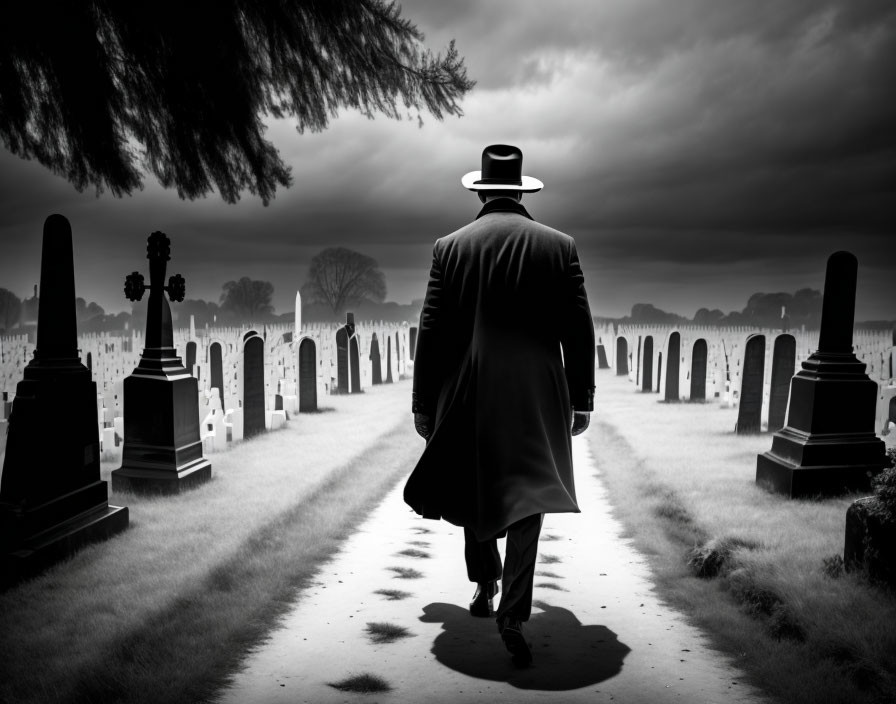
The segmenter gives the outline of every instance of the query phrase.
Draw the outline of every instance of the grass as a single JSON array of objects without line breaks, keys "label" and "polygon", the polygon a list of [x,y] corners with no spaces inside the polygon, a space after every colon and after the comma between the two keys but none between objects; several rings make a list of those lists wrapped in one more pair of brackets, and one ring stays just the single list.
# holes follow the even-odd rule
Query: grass
[{"label": "grass", "polygon": [[411,593],[405,591],[393,589],[378,589],[374,593],[385,597],[389,600],[402,600],[411,596]]},{"label": "grass", "polygon": [[408,548],[398,552],[397,555],[419,559],[425,559],[430,557],[429,553],[427,553],[421,550],[412,548]]},{"label": "grass", "polygon": [[[405,413],[407,387],[381,386],[365,395],[331,399],[339,412],[299,417],[282,430],[239,445],[228,452],[212,455],[213,480],[196,490],[170,498],[112,495],[111,503],[130,507],[131,527],[109,542],[91,545],[38,578],[0,595],[0,701],[33,702],[80,701],[207,701],[235,669],[246,650],[259,642],[372,506],[417,459],[420,449]],[[103,466],[104,479],[115,465]]]},{"label": "grass", "polygon": [[562,562],[562,558],[556,555],[544,553],[540,555],[539,563],[548,564],[557,564]]},{"label": "grass", "polygon": [[738,410],[720,408],[718,404],[659,404],[656,395],[638,394],[627,380],[599,372],[596,414],[589,439],[616,513],[640,550],[647,554],[662,597],[688,614],[749,676],[750,681],[773,696],[792,704],[875,703],[896,700],[896,597],[855,574],[844,574],[835,556],[842,554],[846,510],[857,494],[820,500],[792,500],[764,491],[755,485],[756,457],[771,446],[771,435],[737,436],[732,432]]},{"label": "grass", "polygon": [[391,691],[392,687],[382,678],[376,675],[364,673],[363,674],[351,676],[338,682],[328,684],[332,687],[341,691],[360,693],[378,693]]},{"label": "grass", "polygon": [[366,626],[366,631],[370,637],[371,641],[376,644],[380,644],[391,643],[403,638],[410,637],[414,634],[409,632],[407,628],[393,624],[382,622],[369,622]]},{"label": "grass", "polygon": [[411,568],[395,566],[385,568],[396,573],[396,578],[409,579],[416,579],[424,577],[423,573]]}]

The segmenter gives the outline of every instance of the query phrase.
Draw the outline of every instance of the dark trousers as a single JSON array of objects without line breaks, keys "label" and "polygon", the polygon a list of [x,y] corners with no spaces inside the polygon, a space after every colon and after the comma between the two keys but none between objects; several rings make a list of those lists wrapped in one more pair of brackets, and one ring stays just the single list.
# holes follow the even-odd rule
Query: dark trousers
[{"label": "dark trousers", "polygon": [[[530,618],[538,540],[544,514],[533,514],[510,525],[507,530],[507,539],[500,601],[496,614],[497,619],[507,615],[525,622]],[[487,582],[502,578],[502,565],[496,538],[478,543],[473,532],[465,527],[465,558],[470,582]]]}]

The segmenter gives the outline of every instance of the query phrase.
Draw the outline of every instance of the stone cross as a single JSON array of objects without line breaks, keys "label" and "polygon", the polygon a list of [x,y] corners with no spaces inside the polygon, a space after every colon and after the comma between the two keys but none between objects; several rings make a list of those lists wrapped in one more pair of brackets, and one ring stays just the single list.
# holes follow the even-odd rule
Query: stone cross
[{"label": "stone cross", "polygon": [[152,349],[173,348],[173,331],[170,308],[163,294],[165,290],[172,301],[179,302],[184,300],[185,292],[185,280],[181,275],[170,276],[167,286],[164,282],[167,264],[170,259],[170,240],[164,233],[157,231],[148,236],[147,257],[150,262],[150,285],[145,285],[143,276],[135,271],[126,277],[124,292],[127,298],[132,301],[140,301],[148,288],[150,292],[148,304],[145,348]]}]

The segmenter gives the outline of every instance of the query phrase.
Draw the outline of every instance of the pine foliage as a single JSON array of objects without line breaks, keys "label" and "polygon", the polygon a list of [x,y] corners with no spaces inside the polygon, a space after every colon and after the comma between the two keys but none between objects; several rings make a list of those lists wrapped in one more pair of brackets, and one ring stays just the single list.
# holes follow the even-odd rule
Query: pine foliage
[{"label": "pine foliage", "polygon": [[443,57],[422,47],[423,36],[394,3],[381,0],[219,0],[132,2],[49,0],[5,4],[0,30],[0,137],[11,152],[25,159],[35,159],[82,190],[90,186],[121,196],[141,188],[144,170],[184,198],[195,199],[217,189],[226,202],[236,202],[245,189],[268,203],[279,186],[290,186],[292,174],[265,136],[264,115],[295,118],[299,132],[324,130],[340,108],[354,108],[370,118],[379,113],[397,119],[425,109],[438,119],[463,113],[458,102],[473,86],[452,41]]}]

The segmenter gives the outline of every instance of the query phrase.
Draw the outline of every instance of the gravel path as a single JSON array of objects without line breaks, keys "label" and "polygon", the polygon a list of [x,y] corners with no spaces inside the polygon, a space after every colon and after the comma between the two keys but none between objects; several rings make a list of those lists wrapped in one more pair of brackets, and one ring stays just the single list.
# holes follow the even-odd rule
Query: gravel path
[{"label": "gravel path", "polygon": [[[702,634],[655,597],[645,561],[621,536],[622,527],[613,517],[584,435],[573,440],[578,496],[583,513],[546,515],[540,544],[533,616],[524,631],[535,655],[532,668],[515,669],[499,638],[493,619],[474,619],[466,609],[474,587],[465,579],[462,530],[449,524],[421,519],[402,502],[403,480],[394,488],[330,562],[268,641],[247,656],[244,668],[220,697],[221,704],[356,702],[616,702],[661,704],[665,702],[760,702],[762,695],[741,681],[740,675],[723,656],[708,647]],[[374,675],[389,685],[389,691],[361,693],[338,690],[331,685],[359,675]],[[367,624],[385,624],[370,633]]]}]

